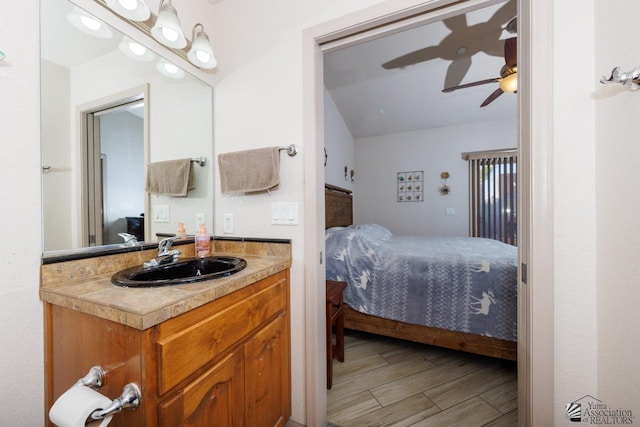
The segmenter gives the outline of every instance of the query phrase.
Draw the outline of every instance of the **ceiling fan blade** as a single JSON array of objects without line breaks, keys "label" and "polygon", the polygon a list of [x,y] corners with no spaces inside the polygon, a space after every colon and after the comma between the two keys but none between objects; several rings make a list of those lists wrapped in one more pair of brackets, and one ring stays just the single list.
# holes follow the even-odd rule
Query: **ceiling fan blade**
[{"label": "ceiling fan blade", "polygon": [[517,16],[513,18],[510,21],[505,24],[504,29],[505,30],[509,33],[515,35],[517,35]]},{"label": "ceiling fan blade", "polygon": [[506,22],[507,22],[517,14],[517,1],[508,1],[496,11],[489,21],[490,25],[498,28]]},{"label": "ceiling fan blade", "polygon": [[429,47],[423,48],[398,57],[394,59],[382,64],[383,68],[388,70],[391,69],[400,68],[441,57],[442,54],[440,50],[437,46],[431,46]]},{"label": "ceiling fan blade", "polygon": [[490,95],[485,100],[481,105],[481,107],[485,107],[496,99],[501,95],[504,93],[502,89],[498,88]]},{"label": "ceiling fan blade", "polygon": [[444,87],[455,87],[459,85],[462,81],[466,75],[471,66],[472,62],[471,57],[462,57],[454,60],[450,63],[447,69],[445,76]]},{"label": "ceiling fan blade", "polygon": [[511,68],[517,65],[517,38],[513,37],[505,40],[504,53],[505,59],[505,63],[507,67]]},{"label": "ceiling fan blade", "polygon": [[488,79],[474,82],[446,88],[442,90],[443,93],[447,93],[452,92],[456,90],[482,85],[490,83],[498,82],[500,78],[491,78],[493,79]]}]

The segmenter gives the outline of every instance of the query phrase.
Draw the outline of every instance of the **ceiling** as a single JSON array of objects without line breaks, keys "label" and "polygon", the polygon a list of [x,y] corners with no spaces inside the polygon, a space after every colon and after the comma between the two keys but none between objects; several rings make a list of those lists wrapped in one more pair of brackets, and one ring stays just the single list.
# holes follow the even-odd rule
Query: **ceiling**
[{"label": "ceiling", "polygon": [[516,119],[516,95],[505,93],[486,107],[479,108],[483,101],[499,86],[496,82],[442,94],[443,88],[501,76],[499,71],[504,64],[504,42],[501,38],[502,26],[516,15],[516,2],[512,0],[462,15],[426,25],[326,54],[324,58],[325,84],[353,137],[358,138],[485,121]]}]

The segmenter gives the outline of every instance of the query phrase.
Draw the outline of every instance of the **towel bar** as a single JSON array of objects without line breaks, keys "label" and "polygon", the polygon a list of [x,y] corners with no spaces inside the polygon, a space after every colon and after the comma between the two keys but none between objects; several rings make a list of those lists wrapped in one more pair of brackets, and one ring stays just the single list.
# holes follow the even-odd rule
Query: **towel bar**
[{"label": "towel bar", "polygon": [[199,157],[197,158],[193,158],[192,157],[191,162],[199,163],[201,167],[206,165],[206,158],[204,157]]},{"label": "towel bar", "polygon": [[287,151],[287,154],[291,157],[295,156],[297,153],[296,145],[292,144],[286,147],[281,147],[280,146],[279,151]]}]

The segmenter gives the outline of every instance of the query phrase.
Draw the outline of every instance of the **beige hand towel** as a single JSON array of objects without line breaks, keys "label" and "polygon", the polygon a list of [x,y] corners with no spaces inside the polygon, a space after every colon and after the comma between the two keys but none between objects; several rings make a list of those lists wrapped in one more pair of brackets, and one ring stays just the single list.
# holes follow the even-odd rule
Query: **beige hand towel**
[{"label": "beige hand towel", "polygon": [[221,188],[222,194],[235,193],[244,193],[270,190],[279,184],[279,147],[271,147],[266,148],[218,154],[218,159],[220,171]]},{"label": "beige hand towel", "polygon": [[146,185],[145,191],[152,194],[172,196],[187,196],[187,191],[195,188],[195,179],[193,166],[190,158],[150,163],[147,168]]}]

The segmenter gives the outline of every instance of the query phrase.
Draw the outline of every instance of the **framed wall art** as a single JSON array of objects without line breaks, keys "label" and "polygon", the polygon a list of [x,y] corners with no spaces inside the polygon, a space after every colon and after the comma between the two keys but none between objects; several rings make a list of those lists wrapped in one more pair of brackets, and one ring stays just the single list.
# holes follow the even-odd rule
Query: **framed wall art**
[{"label": "framed wall art", "polygon": [[406,172],[397,172],[397,185],[398,191],[397,202],[422,202],[424,195],[424,171],[408,171]]}]

